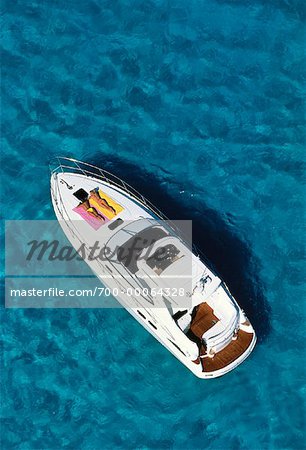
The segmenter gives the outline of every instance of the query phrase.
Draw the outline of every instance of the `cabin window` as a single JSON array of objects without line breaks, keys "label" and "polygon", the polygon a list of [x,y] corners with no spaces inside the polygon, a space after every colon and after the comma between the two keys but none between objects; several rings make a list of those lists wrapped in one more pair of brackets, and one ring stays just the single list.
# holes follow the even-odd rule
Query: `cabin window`
[{"label": "cabin window", "polygon": [[170,343],[171,342],[185,357],[186,355],[185,354],[177,344],[172,341],[173,340],[168,339]]},{"label": "cabin window", "polygon": [[153,328],[157,330],[157,327],[150,321],[147,322],[153,327]]},{"label": "cabin window", "polygon": [[145,315],[138,310],[137,309],[138,314],[143,318],[146,319]]}]

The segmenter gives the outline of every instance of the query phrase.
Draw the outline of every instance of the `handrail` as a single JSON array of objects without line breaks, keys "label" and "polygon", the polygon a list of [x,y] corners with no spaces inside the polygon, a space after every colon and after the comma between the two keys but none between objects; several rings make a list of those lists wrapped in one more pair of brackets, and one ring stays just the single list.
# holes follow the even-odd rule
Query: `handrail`
[{"label": "handrail", "polygon": [[[57,166],[52,169],[52,161],[49,165],[51,173],[65,172],[70,171],[82,173],[87,176],[94,176],[100,178],[101,180],[118,187],[122,189],[131,196],[137,200],[146,208],[155,214],[156,217],[162,220],[166,220],[173,230],[181,236],[182,232],[178,228],[171,220],[154,205],[133,187],[117,176],[105,170],[91,164],[87,163],[72,158],[56,156]],[[93,169],[88,171],[87,167]]]},{"label": "handrail", "polygon": [[[56,173],[59,171],[64,172],[64,169],[66,169],[83,173],[85,175],[93,175],[100,178],[104,181],[117,186],[121,188],[142,203],[142,205],[149,207],[153,211],[155,215],[164,220],[169,220],[165,215],[148,200],[140,193],[134,188],[126,182],[117,176],[105,170],[91,164],[87,163],[71,158],[58,156],[56,159],[59,165],[54,168],[51,167],[52,162],[50,163],[50,167],[51,173]],[[87,167],[88,167],[95,170],[88,170]],[[71,166],[67,164],[72,163]]]},{"label": "handrail", "polygon": [[[92,164],[80,161],[76,159],[67,157],[57,156],[52,159],[49,165],[52,174],[62,172],[62,173],[68,171],[81,173],[87,176],[94,176],[99,178],[103,181],[120,188],[138,201],[146,208],[147,208],[159,219],[167,221],[168,226],[186,243],[181,230],[163,213],[145,197],[129,184],[117,176]],[[204,254],[192,243],[192,249],[197,256],[201,256],[201,258],[209,267],[212,272],[217,275],[215,269],[212,268],[210,262]]]}]

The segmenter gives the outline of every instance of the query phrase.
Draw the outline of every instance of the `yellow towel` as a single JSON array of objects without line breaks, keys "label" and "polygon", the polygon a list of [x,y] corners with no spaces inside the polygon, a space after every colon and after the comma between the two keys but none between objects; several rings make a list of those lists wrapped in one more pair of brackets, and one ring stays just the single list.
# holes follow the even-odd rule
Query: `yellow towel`
[{"label": "yellow towel", "polygon": [[117,203],[111,198],[99,189],[98,193],[99,193],[100,198],[104,198],[108,203],[109,205],[115,209],[116,213],[116,215],[120,213],[119,212],[123,211],[124,209],[122,206]]}]

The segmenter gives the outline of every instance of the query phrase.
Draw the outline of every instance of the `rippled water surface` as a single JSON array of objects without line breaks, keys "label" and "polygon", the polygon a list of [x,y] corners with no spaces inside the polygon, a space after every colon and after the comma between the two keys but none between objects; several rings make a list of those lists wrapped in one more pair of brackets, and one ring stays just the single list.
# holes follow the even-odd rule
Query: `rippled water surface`
[{"label": "rippled water surface", "polygon": [[305,64],[303,50],[306,12],[303,0],[241,1],[219,0],[175,1],[56,1],[7,1],[2,2],[4,13],[1,26],[2,47],[2,149],[4,153],[2,195],[4,216],[8,219],[54,219],[50,201],[48,162],[53,155],[70,156],[106,167],[127,180],[146,195],[172,218],[193,220],[194,239],[220,272],[255,326],[258,336],[258,344],[249,359],[236,370],[220,379],[204,381],[194,377],[123,310],[2,310],[3,371],[2,380],[2,444],[4,449],[113,449],[117,448],[166,449],[298,449],[303,447],[305,385],[303,379],[305,317],[302,225],[303,215],[303,168],[305,137]]}]

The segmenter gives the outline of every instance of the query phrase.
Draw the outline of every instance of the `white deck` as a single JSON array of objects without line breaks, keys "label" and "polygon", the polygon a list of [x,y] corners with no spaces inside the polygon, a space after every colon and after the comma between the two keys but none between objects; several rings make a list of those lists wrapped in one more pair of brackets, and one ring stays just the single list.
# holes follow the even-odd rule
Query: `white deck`
[{"label": "white deck", "polygon": [[[143,206],[138,205],[130,195],[117,187],[110,187],[109,184],[100,180],[80,174],[62,173],[57,174],[57,184],[53,183],[54,189],[55,189],[65,208],[66,213],[69,220],[80,220],[80,216],[72,210],[81,202],[77,198],[73,196],[73,192],[81,188],[88,192],[98,187],[111,197],[118,203],[124,207],[124,211],[120,212],[116,217],[116,219],[121,218],[126,221],[138,219],[140,216],[147,217],[152,217],[152,215],[143,208]],[[74,188],[69,190],[66,183]],[[88,226],[88,231],[92,231],[92,227]],[[60,183],[62,179],[65,183]]]}]

